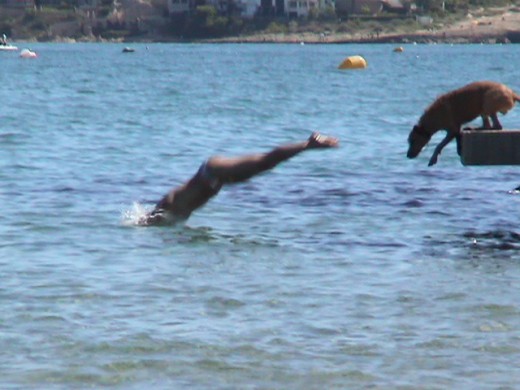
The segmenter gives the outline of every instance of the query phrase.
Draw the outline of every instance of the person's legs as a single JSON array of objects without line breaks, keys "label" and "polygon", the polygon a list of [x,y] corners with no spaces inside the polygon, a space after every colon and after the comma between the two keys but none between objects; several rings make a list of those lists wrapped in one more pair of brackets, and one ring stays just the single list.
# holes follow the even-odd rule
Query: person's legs
[{"label": "person's legs", "polygon": [[223,183],[231,183],[244,181],[256,175],[273,168],[279,164],[291,158],[305,150],[311,149],[335,147],[339,143],[336,138],[321,135],[318,133],[313,133],[308,140],[301,142],[279,146],[266,153],[253,154],[235,158],[215,157],[210,158],[207,162],[207,167],[211,174]]}]

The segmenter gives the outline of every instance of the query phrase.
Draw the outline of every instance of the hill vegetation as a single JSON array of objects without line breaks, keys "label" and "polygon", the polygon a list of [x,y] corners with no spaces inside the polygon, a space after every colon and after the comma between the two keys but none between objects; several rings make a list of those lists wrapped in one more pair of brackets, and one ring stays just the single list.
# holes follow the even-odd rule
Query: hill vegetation
[{"label": "hill vegetation", "polygon": [[219,15],[213,6],[205,5],[198,6],[192,14],[186,17],[168,18],[166,9],[155,6],[159,17],[142,25],[135,23],[111,22],[110,16],[115,12],[112,0],[102,0],[97,11],[97,23],[94,24],[65,0],[57,6],[45,6],[38,9],[29,9],[17,10],[1,8],[0,31],[13,39],[47,41],[63,39],[79,40],[162,41],[186,41],[221,38],[234,38],[254,35],[279,34],[316,34],[323,37],[333,34],[356,34],[367,39],[376,38],[383,34],[410,34],[425,28],[416,21],[415,15],[425,15],[432,16],[435,22],[427,29],[439,29],[463,19],[476,10],[484,15],[493,13],[497,7],[511,7],[515,4],[508,0],[416,0],[417,10],[414,14],[401,15],[384,12],[373,15],[346,15],[339,17],[331,8],[312,11],[306,19],[295,19],[258,16],[252,19],[244,19],[231,13],[227,15]]}]

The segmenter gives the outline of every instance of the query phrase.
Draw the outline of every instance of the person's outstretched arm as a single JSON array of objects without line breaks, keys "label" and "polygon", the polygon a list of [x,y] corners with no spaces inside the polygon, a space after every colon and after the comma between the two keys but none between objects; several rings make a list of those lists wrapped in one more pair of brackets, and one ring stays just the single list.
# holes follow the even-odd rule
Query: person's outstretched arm
[{"label": "person's outstretched arm", "polygon": [[318,133],[314,133],[305,141],[279,146],[266,153],[254,154],[235,158],[213,157],[208,160],[208,167],[213,175],[219,179],[222,183],[231,183],[244,181],[256,175],[273,168],[283,162],[306,150],[337,147],[339,142],[337,138],[326,136]]}]

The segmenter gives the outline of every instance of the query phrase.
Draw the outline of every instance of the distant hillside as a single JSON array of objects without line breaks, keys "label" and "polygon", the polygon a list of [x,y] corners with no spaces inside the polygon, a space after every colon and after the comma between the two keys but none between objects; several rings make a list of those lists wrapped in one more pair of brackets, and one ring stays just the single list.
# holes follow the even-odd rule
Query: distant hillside
[{"label": "distant hillside", "polygon": [[[418,23],[415,15],[400,15],[383,12],[377,15],[355,15],[341,19],[331,12],[324,13],[316,12],[307,19],[297,19],[258,17],[251,20],[240,19],[235,16],[220,16],[212,6],[200,6],[193,14],[186,18],[173,20],[167,17],[167,13],[164,3],[154,3],[144,0],[126,0],[118,2],[114,7],[112,0],[103,0],[94,20],[86,11],[63,8],[44,7],[40,10],[30,9],[15,9],[0,7],[0,33],[4,33],[14,40],[54,41],[59,40],[89,41],[98,40],[139,41],[185,41],[218,39],[222,41],[228,40],[243,41],[295,41],[305,36],[305,40],[317,42],[332,42],[340,40],[347,40],[378,41],[387,36],[450,31],[451,27],[456,25],[458,29],[484,30],[485,25],[497,27],[499,19],[493,26],[491,22],[475,22],[477,18],[500,17],[505,21],[507,15],[515,15],[520,9],[508,2],[504,7],[504,1],[473,0],[471,1],[485,3],[485,7],[470,4],[467,0],[446,1],[444,10],[431,6],[432,25],[422,25]],[[435,5],[440,3],[431,0],[420,0]],[[488,28],[491,37],[493,34],[492,29]]]}]

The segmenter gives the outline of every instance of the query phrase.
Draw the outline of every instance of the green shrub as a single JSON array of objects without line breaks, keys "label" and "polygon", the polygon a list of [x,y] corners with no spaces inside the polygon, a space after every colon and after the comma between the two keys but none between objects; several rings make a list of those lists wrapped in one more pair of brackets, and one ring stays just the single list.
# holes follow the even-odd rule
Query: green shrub
[{"label": "green shrub", "polygon": [[283,24],[276,22],[272,22],[267,26],[266,31],[268,33],[273,34],[277,34],[286,33],[287,31],[287,27]]},{"label": "green shrub", "polygon": [[328,6],[324,8],[313,8],[309,10],[308,18],[309,20],[326,21],[333,21],[337,20],[337,16],[334,8],[330,6]]},{"label": "green shrub", "polygon": [[106,39],[112,39],[116,40],[125,38],[129,33],[127,30],[114,30],[110,29],[101,32],[101,36]]}]

